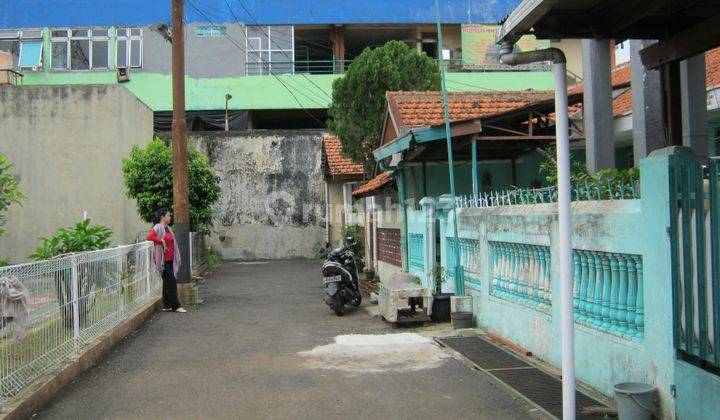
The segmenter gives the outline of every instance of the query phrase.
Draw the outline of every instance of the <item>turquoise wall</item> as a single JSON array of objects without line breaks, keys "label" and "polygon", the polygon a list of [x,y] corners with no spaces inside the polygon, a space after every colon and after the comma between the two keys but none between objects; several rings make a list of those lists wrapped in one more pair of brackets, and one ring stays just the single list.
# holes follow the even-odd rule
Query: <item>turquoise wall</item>
[{"label": "turquoise wall", "polygon": [[[670,211],[658,211],[669,207],[669,155],[673,148],[656,151],[641,162],[642,199],[632,200],[573,202],[572,249],[615,253],[641,255],[643,266],[644,336],[640,338],[627,338],[581,324],[575,324],[575,367],[578,380],[612,399],[614,384],[631,381],[649,383],[657,387],[660,396],[661,418],[713,419],[720,410],[720,377],[676,359],[673,341],[673,311],[670,240],[667,232],[670,225]],[[555,204],[458,209],[457,218],[459,237],[478,241],[479,247],[471,270],[480,273],[480,289],[465,287],[472,299],[476,321],[482,329],[505,338],[532,352],[535,356],[552,365],[559,367],[561,363],[559,298],[560,278],[559,274],[557,208]],[[547,311],[518,301],[491,295],[493,265],[488,242],[495,241],[550,246],[552,305]],[[454,212],[447,208],[439,212],[441,262],[445,268],[455,265],[448,259],[447,238],[453,236]]]}]

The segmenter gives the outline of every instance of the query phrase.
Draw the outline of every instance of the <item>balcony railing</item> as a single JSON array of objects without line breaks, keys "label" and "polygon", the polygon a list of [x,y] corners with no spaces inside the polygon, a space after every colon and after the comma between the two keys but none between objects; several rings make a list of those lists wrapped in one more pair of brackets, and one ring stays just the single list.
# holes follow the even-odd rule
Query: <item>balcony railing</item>
[{"label": "balcony railing", "polygon": [[15,85],[23,85],[23,79],[24,75],[23,74],[11,69],[0,69],[0,85],[6,84]]},{"label": "balcony railing", "polygon": [[255,75],[261,75],[302,74],[343,74],[352,62],[352,60],[295,60],[297,61],[269,62],[246,62],[246,73],[248,76]]},{"label": "balcony railing", "polygon": [[[258,75],[308,74],[344,74],[354,60],[297,60],[293,61],[246,62],[246,72],[247,76]],[[444,60],[446,71],[453,72],[481,72],[504,71],[549,71],[550,67],[545,65],[509,66],[500,63],[494,64],[468,65],[463,63],[461,59]]]}]

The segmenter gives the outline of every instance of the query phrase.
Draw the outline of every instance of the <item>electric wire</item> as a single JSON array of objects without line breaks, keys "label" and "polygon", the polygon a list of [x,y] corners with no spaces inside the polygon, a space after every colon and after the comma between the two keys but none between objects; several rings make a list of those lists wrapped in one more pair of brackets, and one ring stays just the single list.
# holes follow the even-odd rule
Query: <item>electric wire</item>
[{"label": "electric wire", "polygon": [[[271,37],[269,33],[264,30],[262,25],[260,25],[257,19],[253,16],[249,10],[244,4],[242,0],[238,0],[238,2],[243,9],[250,18],[258,27],[271,43],[273,43],[288,59],[294,66],[294,57],[290,57],[288,53],[279,46]],[[323,93],[326,97],[332,101],[332,97],[323,89],[314,82],[304,73],[300,73],[305,79]],[[224,1],[235,18],[235,15],[227,0]],[[236,21],[240,22],[236,17]],[[247,39],[247,32],[246,37]],[[294,26],[293,29],[294,32]]]},{"label": "electric wire", "polygon": [[[271,64],[265,64],[264,68],[282,84],[287,84],[292,86],[297,92],[317,105],[322,109],[327,108],[327,103],[323,103],[326,99],[321,96],[316,94],[312,89],[304,86],[298,82],[298,84],[291,84],[289,79],[285,80],[285,82],[279,79],[277,74],[272,72],[271,68]],[[208,15],[201,10],[189,0],[188,3],[192,7],[207,20],[213,27],[218,28],[219,26],[211,20]],[[247,56],[247,52],[246,48],[240,45],[238,41],[230,36],[226,33],[223,35],[234,44],[241,52]],[[321,102],[319,102],[313,98],[309,97],[305,92],[309,92],[315,95]],[[238,25],[242,26],[242,23],[236,19]],[[299,87],[302,87],[305,91],[304,93]],[[315,85],[317,88],[323,90],[319,86]],[[303,106],[299,103],[297,104],[301,106]]]},{"label": "electric wire", "polygon": [[[322,122],[305,108],[302,103],[289,87],[274,73],[268,68],[268,72],[284,87],[293,98],[300,108],[310,117],[321,126],[323,127],[326,125]],[[207,20],[215,28],[220,28],[204,12],[195,5],[192,1],[188,0],[187,4]],[[235,39],[231,37],[226,33],[223,35],[237,48],[245,54],[246,54],[245,48],[239,44]],[[320,106],[323,110],[326,106],[319,103],[309,96],[296,88],[297,93],[301,94],[306,98]]]}]

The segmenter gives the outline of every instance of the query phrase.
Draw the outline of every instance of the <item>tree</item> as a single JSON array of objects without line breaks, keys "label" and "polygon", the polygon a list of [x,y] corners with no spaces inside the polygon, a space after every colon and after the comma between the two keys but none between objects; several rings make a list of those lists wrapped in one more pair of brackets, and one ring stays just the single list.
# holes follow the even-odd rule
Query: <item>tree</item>
[{"label": "tree", "polygon": [[9,207],[14,204],[20,205],[20,200],[25,197],[18,189],[19,181],[10,172],[12,165],[8,163],[6,157],[0,153],[0,236],[4,233],[2,226],[6,223],[5,215]]},{"label": "tree", "polygon": [[385,95],[386,91],[409,90],[440,90],[441,78],[438,65],[424,53],[419,54],[402,41],[390,41],[383,46],[373,49],[366,48],[349,67],[344,77],[335,80],[333,84],[332,103],[328,111],[329,116],[328,129],[340,138],[343,155],[358,163],[362,163],[368,166],[372,160],[371,154],[380,131],[385,104]]},{"label": "tree", "polygon": [[[128,158],[123,160],[123,170],[128,198],[136,199],[140,218],[151,224],[158,209],[164,207],[171,209],[173,204],[172,169],[172,149],[160,139],[154,139],[144,149],[134,145]],[[219,198],[221,190],[219,184],[220,179],[210,166],[208,159],[197,150],[191,149],[189,153],[189,185],[190,227],[191,231],[208,231],[212,224],[212,206]]]}]

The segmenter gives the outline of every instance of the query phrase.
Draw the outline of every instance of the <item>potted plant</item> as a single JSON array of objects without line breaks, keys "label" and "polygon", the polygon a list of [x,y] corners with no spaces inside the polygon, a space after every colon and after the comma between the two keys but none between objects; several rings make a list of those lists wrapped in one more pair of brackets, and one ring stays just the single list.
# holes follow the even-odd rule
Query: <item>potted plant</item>
[{"label": "potted plant", "polygon": [[451,318],[451,310],[450,299],[453,293],[442,293],[442,286],[447,280],[446,271],[437,263],[434,270],[435,289],[433,296],[432,312],[430,317],[433,322],[449,322]]}]

